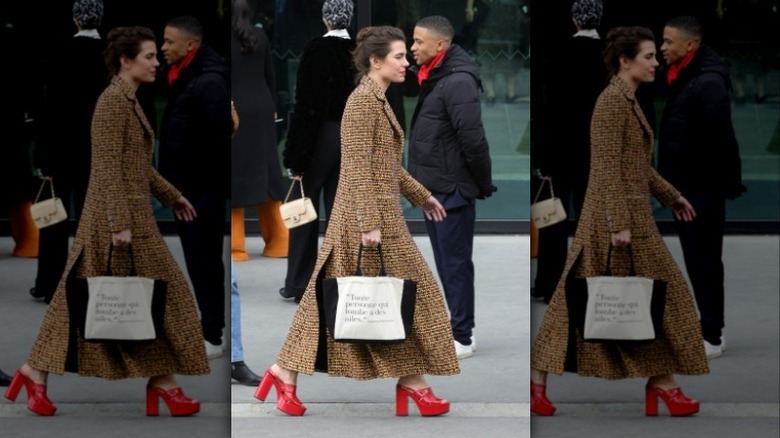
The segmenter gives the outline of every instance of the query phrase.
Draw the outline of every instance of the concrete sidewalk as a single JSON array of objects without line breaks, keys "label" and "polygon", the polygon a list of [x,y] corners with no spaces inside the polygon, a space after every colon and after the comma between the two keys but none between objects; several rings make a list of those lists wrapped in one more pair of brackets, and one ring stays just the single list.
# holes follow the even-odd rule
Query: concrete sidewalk
[{"label": "concrete sidewalk", "polygon": [[[110,436],[114,438],[162,437],[169,438],[222,438],[230,436],[230,359],[228,353],[210,362],[212,373],[205,376],[176,376],[188,396],[199,399],[202,404],[201,412],[196,416],[184,418],[172,418],[161,400],[160,417],[145,417],[145,391],[146,379],[134,379],[111,381],[95,378],[87,378],[68,373],[63,376],[53,375],[49,377],[48,394],[58,410],[55,416],[42,418],[26,409],[26,395],[23,389],[14,405],[0,396],[0,436],[32,438],[56,437],[60,438]],[[24,362],[37,335],[47,304],[31,299],[28,290],[33,286],[37,268],[37,260],[10,257],[13,246],[11,238],[0,238],[0,333],[4,334],[1,345],[0,368],[10,375]],[[177,237],[167,237],[166,241],[186,276],[181,248]],[[226,241],[225,251],[226,257],[229,250]],[[227,304],[226,313],[231,310]],[[4,394],[6,388],[0,388]]]},{"label": "concrete sidewalk", "polygon": [[[328,378],[323,375],[301,376],[299,395],[309,409],[303,418],[289,418],[275,409],[275,395],[266,404],[253,399],[254,388],[233,384],[230,394],[228,356],[210,362],[214,370],[210,376],[180,378],[188,394],[204,402],[203,412],[194,418],[172,418],[165,415],[151,419],[143,415],[144,380],[107,381],[70,375],[51,377],[49,394],[60,409],[54,418],[40,418],[26,411],[24,395],[16,405],[0,400],[0,436],[39,437],[77,437],[110,435],[114,437],[231,437],[249,437],[359,437],[371,436],[518,437],[544,437],[726,437],[777,437],[780,429],[780,236],[727,236],[723,256],[726,266],[728,352],[712,362],[710,375],[678,378],[687,395],[702,401],[702,412],[690,418],[670,418],[663,407],[657,419],[643,416],[643,380],[607,381],[570,375],[550,376],[548,395],[559,408],[554,418],[528,417],[528,364],[529,338],[536,329],[546,306],[539,302],[529,303],[528,236],[477,236],[475,243],[475,261],[477,276],[477,336],[479,348],[474,357],[461,361],[461,375],[428,379],[438,395],[452,400],[452,412],[442,417],[421,418],[412,407],[409,418],[394,417],[394,380],[358,381]],[[286,273],[286,260],[261,257],[262,240],[254,237],[247,240],[252,260],[236,265],[242,297],[245,360],[258,374],[271,364],[283,342],[296,305],[278,296]],[[0,368],[10,373],[24,360],[36,334],[46,305],[31,300],[27,292],[35,276],[36,260],[10,258],[12,242],[0,237],[0,326],[5,334]],[[427,237],[415,238],[430,266],[434,266]],[[673,255],[681,264],[682,257],[677,238],[666,238]],[[181,265],[181,252],[177,238],[166,239]]]},{"label": "concrete sidewalk", "polygon": [[[528,297],[529,279],[529,240],[527,236],[478,236],[475,240],[474,254],[477,296],[475,334],[479,348],[473,357],[461,361],[461,374],[449,377],[429,377],[428,380],[438,396],[451,400],[452,411],[443,417],[421,418],[412,405],[409,418],[394,417],[394,379],[363,381],[330,378],[321,374],[300,377],[298,395],[308,408],[304,417],[290,418],[276,410],[274,394],[264,404],[253,398],[254,388],[233,384],[233,437],[355,437],[376,436],[426,437],[433,435],[447,437],[528,437],[530,424],[528,403],[530,314]],[[259,373],[272,364],[286,336],[297,304],[279,297],[278,289],[282,287],[286,273],[286,260],[259,257],[262,247],[261,239],[248,239],[248,248],[253,257],[250,261],[236,264],[242,303],[243,343],[247,364]],[[414,238],[430,266],[434,266],[428,236]]]},{"label": "concrete sidewalk", "polygon": [[[780,236],[727,236],[724,245],[724,261],[726,272],[726,326],[727,350],[723,356],[710,362],[711,373],[704,376],[682,376],[677,379],[687,395],[701,401],[701,413],[689,418],[670,418],[665,407],[660,408],[659,418],[644,417],[644,379],[609,381],[566,374],[562,377],[551,375],[548,381],[548,396],[559,409],[554,417],[532,417],[532,436],[536,438],[555,437],[655,437],[659,435],[677,437],[749,437],[753,438],[776,437],[780,435],[780,264]],[[533,335],[537,333],[546,306],[539,302],[532,302]],[[682,254],[677,237],[665,239],[675,259],[682,266]]]}]

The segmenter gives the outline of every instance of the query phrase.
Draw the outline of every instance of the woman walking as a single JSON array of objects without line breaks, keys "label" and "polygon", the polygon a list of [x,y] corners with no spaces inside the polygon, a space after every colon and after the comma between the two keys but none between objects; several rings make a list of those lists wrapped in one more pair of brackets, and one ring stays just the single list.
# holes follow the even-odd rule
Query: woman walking
[{"label": "woman walking", "polygon": [[236,110],[245,123],[233,136],[231,154],[231,255],[234,261],[245,261],[249,259],[245,242],[245,208],[252,208],[256,210],[262,237],[265,243],[262,255],[267,257],[282,258],[287,257],[289,235],[279,211],[284,194],[282,174],[278,156],[275,121],[276,109],[273,97],[274,81],[270,45],[264,30],[256,28],[251,23],[252,12],[246,0],[232,0],[231,79],[231,91]]},{"label": "woman walking", "polygon": [[[154,81],[158,63],[154,33],[150,29],[139,27],[120,27],[111,31],[107,37],[106,63],[115,76],[97,102],[92,124],[92,151],[91,172],[85,203],[74,243],[65,270],[45,315],[38,337],[26,362],[16,373],[5,396],[14,402],[22,386],[26,388],[29,409],[38,415],[54,415],[56,408],[46,395],[48,373],[76,372],[80,375],[116,379],[148,377],[146,415],[158,415],[158,397],[165,401],[172,415],[190,415],[199,412],[200,402],[185,397],[173,374],[201,375],[209,372],[200,324],[193,298],[185,279],[158,230],[149,198],[150,192],[166,205],[173,206],[178,219],[190,221],[197,215],[191,204],[152,167],[154,133],[136,98],[136,90],[141,83]],[[84,278],[102,275],[106,269],[110,247],[114,245],[112,267],[114,275],[127,275],[130,269],[130,253],[125,248],[131,244],[135,258],[135,268],[139,276],[167,282],[167,297],[163,333],[158,333],[157,340],[142,342],[85,342],[81,328],[73,325],[67,296],[66,281],[69,276]]]},{"label": "woman walking", "polygon": [[[265,374],[255,396],[264,401],[272,385],[277,388],[277,408],[290,415],[303,415],[305,408],[295,395],[298,373],[326,372],[330,375],[359,379],[398,378],[396,415],[406,415],[408,398],[414,400],[423,416],[441,415],[449,411],[449,402],[435,396],[425,380],[424,374],[451,375],[460,372],[443,297],[429,268],[413,241],[402,213],[400,198],[401,193],[414,205],[421,206],[430,220],[443,220],[446,213],[440,203],[402,168],[403,133],[385,97],[385,91],[391,82],[403,82],[408,64],[403,32],[399,29],[390,27],[366,27],[358,33],[354,59],[358,72],[359,84],[348,100],[341,127],[341,173],[329,226],[315,268],[296,313],[285,343],[276,361]],[[326,330],[323,318],[321,278],[350,276],[355,272],[360,244],[374,248],[381,243],[387,275],[417,281],[417,296],[412,331],[403,343],[392,345],[364,345],[336,343]],[[366,250],[363,255],[362,268],[365,275],[377,275],[379,262],[375,250]]]},{"label": "woman walking", "polygon": [[[605,62],[612,75],[611,81],[597,101],[591,124],[591,171],[582,213],[564,271],[548,307],[532,350],[531,411],[541,415],[553,415],[555,408],[545,395],[547,373],[561,374],[565,371],[608,379],[647,378],[646,395],[646,415],[657,415],[657,398],[664,400],[671,415],[682,416],[698,412],[700,403],[684,396],[674,378],[674,374],[697,375],[709,373],[696,312],[686,281],[665,245],[657,229],[648,198],[651,194],[665,205],[671,205],[677,217],[688,222],[696,214],[688,201],[651,167],[653,132],[635,98],[635,90],[642,83],[653,81],[657,66],[654,36],[648,28],[623,27],[610,30],[606,40]],[[668,282],[662,332],[653,341],[638,343],[585,342],[578,330],[569,323],[569,312],[585,312],[567,303],[565,286],[568,276],[589,277],[603,275],[610,245],[614,246],[611,265],[614,275],[626,275],[629,269],[628,244],[632,246],[636,275]]]},{"label": "woman walking", "polygon": [[[324,199],[325,224],[327,228],[339,179],[341,141],[340,136],[341,121],[347,99],[355,87],[354,79],[356,72],[351,54],[354,47],[354,42],[347,31],[353,14],[353,0],[326,0],[322,7],[322,16],[327,33],[310,41],[304,50],[298,70],[295,104],[284,152],[284,163],[292,179],[300,181],[305,195],[311,199],[315,211],[320,211],[320,196]],[[319,220],[289,230],[289,250],[285,283],[280,292],[282,297],[300,300],[316,264],[319,235]]]}]

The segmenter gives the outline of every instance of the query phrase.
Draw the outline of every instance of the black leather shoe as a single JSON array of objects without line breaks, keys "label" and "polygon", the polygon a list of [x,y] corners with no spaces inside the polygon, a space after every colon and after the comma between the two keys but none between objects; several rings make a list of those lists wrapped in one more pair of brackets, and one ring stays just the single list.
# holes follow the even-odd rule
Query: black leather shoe
[{"label": "black leather shoe", "polygon": [[29,292],[33,299],[34,299],[38,300],[46,298],[44,293],[39,293],[35,287],[31,288],[30,288]]},{"label": "black leather shoe", "polygon": [[288,299],[289,298],[293,298],[295,295],[288,292],[286,288],[285,289],[284,287],[279,289],[279,293],[281,297]]},{"label": "black leather shoe", "polygon": [[6,374],[1,370],[0,371],[0,386],[9,386],[11,382],[11,377]]},{"label": "black leather shoe", "polygon": [[231,375],[232,379],[244,385],[249,386],[258,386],[261,380],[260,376],[259,376],[249,369],[243,361],[232,362],[232,370]]}]

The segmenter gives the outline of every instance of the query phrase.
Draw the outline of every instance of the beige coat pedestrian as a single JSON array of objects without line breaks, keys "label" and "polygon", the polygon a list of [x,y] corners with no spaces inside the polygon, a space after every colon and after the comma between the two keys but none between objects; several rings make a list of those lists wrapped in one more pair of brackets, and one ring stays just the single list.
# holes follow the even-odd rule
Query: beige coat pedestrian
[{"label": "beige coat pedestrian", "polygon": [[[365,76],[347,102],[341,126],[341,175],[327,232],[313,274],[295,315],[285,343],[276,361],[283,368],[310,374],[316,371],[326,371],[330,375],[366,379],[422,374],[451,375],[459,372],[449,320],[442,294],[427,264],[413,241],[403,215],[400,197],[401,193],[415,206],[423,205],[431,194],[402,168],[403,132],[394,115],[381,88]],[[369,346],[334,342],[330,336],[321,343],[320,335],[323,328],[318,301],[319,278],[353,275],[362,233],[380,229],[387,275],[417,281],[417,299],[412,333],[403,344]],[[364,275],[377,275],[378,259],[375,250],[367,250],[362,263]],[[325,360],[317,364],[318,349],[327,349],[319,353]]]},{"label": "beige coat pedestrian", "polygon": [[[92,161],[89,185],[74,244],[70,253],[63,276],[43,320],[38,337],[28,358],[29,365],[39,370],[60,374],[66,371],[77,372],[81,375],[114,379],[172,374],[206,374],[210,372],[198,315],[191,292],[183,275],[160,234],[152,209],[150,193],[166,205],[172,205],[182,194],[159,175],[152,165],[154,134],[136,99],[134,90],[120,78],[115,77],[98,100],[92,123]],[[130,228],[137,272],[141,276],[168,282],[164,334],[154,341],[130,343],[86,342],[71,327],[64,280],[74,270],[77,277],[101,276],[105,270],[112,234]],[[126,275],[129,271],[129,256],[126,249],[115,249],[112,265],[114,275]]]},{"label": "beige coat pedestrian", "polygon": [[[583,375],[614,379],[672,374],[698,375],[709,372],[700,328],[693,301],[685,280],[658,232],[649,200],[651,194],[664,205],[671,205],[681,194],[659,175],[652,166],[653,133],[630,87],[619,78],[614,77],[598,99],[591,123],[591,168],[585,201],[574,240],[564,271],[548,307],[532,349],[532,368],[559,374],[568,370]],[[637,275],[667,282],[667,294],[662,333],[653,342],[632,344],[583,342],[579,333],[574,333],[570,362],[575,365],[565,367],[570,335],[568,311],[563,282],[571,273],[577,277],[589,277],[603,274],[612,233],[629,229]],[[613,251],[613,275],[628,275],[628,252],[621,248]]]}]

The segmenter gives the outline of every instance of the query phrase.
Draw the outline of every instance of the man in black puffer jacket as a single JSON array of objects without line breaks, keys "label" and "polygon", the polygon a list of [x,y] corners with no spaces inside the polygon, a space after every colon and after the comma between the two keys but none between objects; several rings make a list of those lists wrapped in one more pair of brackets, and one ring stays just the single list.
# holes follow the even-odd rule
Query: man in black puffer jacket
[{"label": "man in black puffer jacket", "polygon": [[229,93],[230,71],[219,55],[211,48],[202,44],[203,29],[197,19],[185,16],[172,19],[166,25],[162,50],[169,67],[163,80],[168,89],[168,102],[161,122],[159,168],[162,175],[183,192],[196,209],[197,218],[190,222],[175,220],[181,241],[188,273],[192,282],[201,316],[201,321],[209,357],[215,357],[222,354],[222,334],[225,324],[224,314],[225,290],[223,255],[223,245],[226,205],[230,189],[230,143],[232,127]]},{"label": "man in black puffer jacket", "polygon": [[479,92],[480,86],[479,67],[460,46],[451,44],[454,33],[451,23],[442,16],[430,16],[417,21],[414,31],[414,43],[411,49],[419,69],[418,78],[421,87],[419,99],[412,118],[409,140],[408,170],[413,177],[427,188],[442,204],[447,211],[447,219],[441,222],[426,221],[434,253],[438,273],[442,282],[450,313],[456,352],[459,358],[472,356],[474,349],[474,268],[472,260],[474,226],[476,214],[475,198],[485,199],[497,190],[492,184],[491,163],[488,145],[482,125]]},{"label": "man in black puffer jacket", "polygon": [[659,173],[674,185],[693,206],[697,217],[689,222],[675,220],[687,269],[701,316],[701,323],[707,356],[713,358],[720,356],[725,348],[722,336],[724,324],[724,271],[722,255],[726,200],[738,197],[746,189],[742,184],[739,150],[731,119],[729,93],[730,84],[728,67],[714,50],[700,43],[702,32],[698,21],[691,17],[678,17],[669,21],[664,30],[661,50],[668,66],[660,78],[667,87],[668,100],[662,118],[659,137]]}]

